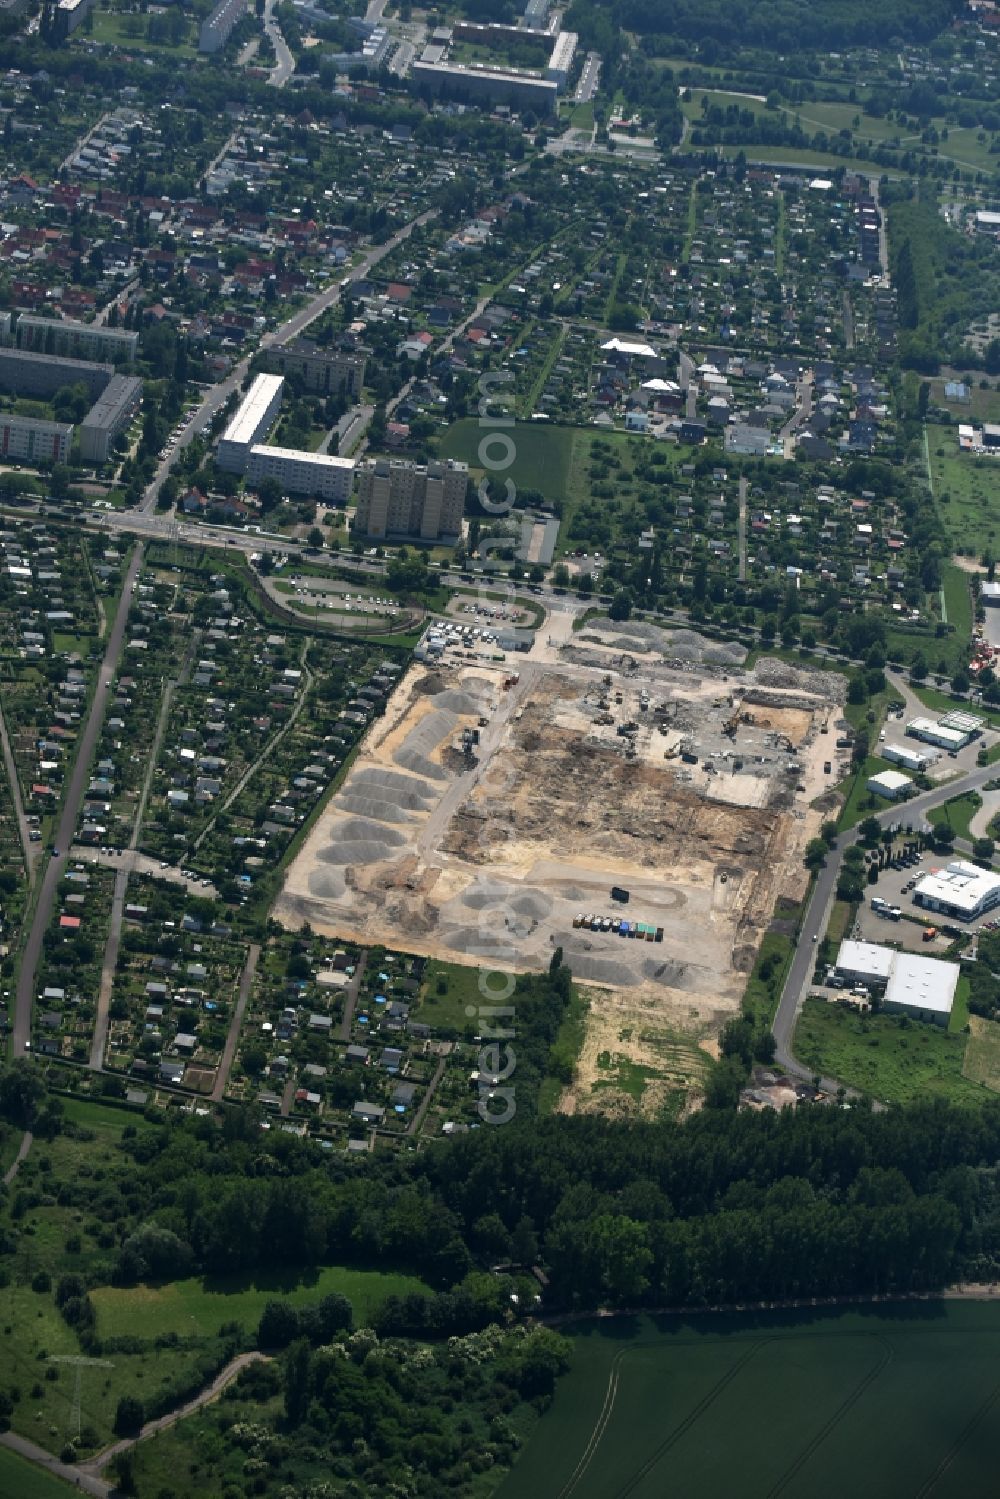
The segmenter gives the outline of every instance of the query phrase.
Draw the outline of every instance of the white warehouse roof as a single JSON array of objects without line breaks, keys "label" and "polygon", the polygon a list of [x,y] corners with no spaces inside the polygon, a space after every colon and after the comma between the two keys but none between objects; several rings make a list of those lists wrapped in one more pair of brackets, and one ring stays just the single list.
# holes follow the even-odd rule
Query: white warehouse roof
[{"label": "white warehouse roof", "polygon": [[969,735],[925,717],[917,717],[906,724],[907,733],[919,738],[947,747],[962,748],[967,741]]},{"label": "white warehouse roof", "polygon": [[892,971],[893,961],[897,955],[893,949],[867,942],[845,939],[841,943],[838,953],[836,967],[845,972],[869,978],[874,981],[885,982]]},{"label": "white warehouse roof", "polygon": [[947,865],[944,869],[930,872],[919,879],[914,890],[914,897],[920,897],[922,902],[934,902],[954,910],[967,918],[972,918],[987,908],[987,899],[1000,889],[1000,876],[971,863],[959,860]]},{"label": "white warehouse roof", "polygon": [[886,770],[873,775],[867,780],[867,790],[883,794],[891,798],[895,798],[912,786],[912,778],[898,771]]},{"label": "white warehouse roof", "polygon": [[924,1010],[950,1016],[961,967],[956,963],[925,957],[916,953],[900,952],[895,955],[891,973],[884,997],[885,1005]]}]

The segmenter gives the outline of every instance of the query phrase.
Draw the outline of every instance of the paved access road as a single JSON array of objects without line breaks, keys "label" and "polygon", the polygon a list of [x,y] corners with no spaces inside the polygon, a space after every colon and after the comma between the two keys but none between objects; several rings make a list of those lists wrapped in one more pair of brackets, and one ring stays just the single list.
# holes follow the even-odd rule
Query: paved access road
[{"label": "paved access road", "polygon": [[[152,479],[145,492],[139,511],[147,514],[154,509],[159,492],[177,457],[201,429],[209,425],[233,393],[239,389],[250,368],[251,360],[259,350],[283,346],[296,338],[313,322],[338,301],[350,283],[363,278],[412,233],[413,229],[435,216],[437,210],[431,208],[409,222],[384,244],[374,248],[346,275],[315,297],[272,332],[264,334],[257,349],[251,351],[236,365],[224,381],[212,386],[179,435],[173,451],[159,463]],[[129,513],[134,518],[137,512]]]},{"label": "paved access road", "polygon": [[118,609],[111,629],[90,708],[76,747],[76,756],[54,839],[55,854],[50,858],[41,883],[30,928],[24,949],[16,989],[11,1053],[18,1057],[25,1052],[30,1041],[31,1019],[36,974],[43,940],[75,831],[95,749],[105,716],[106,694],[114,677],[121,651],[135,584],[143,560],[143,545],[138,543],[126,573]]},{"label": "paved access road", "polygon": [[[776,1042],[776,1059],[790,1074],[809,1080],[814,1073],[795,1058],[791,1048],[795,1024],[814,970],[816,945],[826,926],[844,851],[859,840],[856,828],[840,835],[836,849],[831,851],[825,867],[819,871],[808,906],[802,920],[799,940],[789,970],[772,1027]],[[988,781],[998,777],[998,765],[976,768],[957,778],[939,785],[905,802],[892,805],[876,816],[882,827],[901,821],[919,829],[927,811],[964,792],[979,789]],[[834,1092],[839,1085],[836,1080],[823,1079],[823,1088]]]},{"label": "paved access road", "polygon": [[274,0],[266,0],[263,22],[265,32],[274,49],[277,64],[270,73],[268,80],[269,86],[282,88],[295,69],[295,60],[273,15]]}]

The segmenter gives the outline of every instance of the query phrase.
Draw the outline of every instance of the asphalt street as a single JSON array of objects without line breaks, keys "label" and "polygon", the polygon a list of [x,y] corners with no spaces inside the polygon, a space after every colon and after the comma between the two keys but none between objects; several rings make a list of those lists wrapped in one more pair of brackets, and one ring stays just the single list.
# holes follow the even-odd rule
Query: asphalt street
[{"label": "asphalt street", "polygon": [[[819,871],[800,929],[800,934],[772,1026],[776,1044],[776,1060],[791,1074],[809,1080],[814,1073],[795,1058],[791,1049],[794,1027],[813,974],[817,942],[825,930],[844,853],[858,838],[857,828],[841,835],[824,868]],[[898,822],[921,828],[926,811],[967,791],[980,789],[986,782],[997,778],[998,768],[996,764],[976,768],[957,778],[939,785],[905,802],[893,805],[876,816],[882,827]],[[824,1079],[822,1084],[830,1090],[838,1088],[837,1080]]]},{"label": "asphalt street", "polygon": [[25,945],[16,987],[12,1039],[12,1055],[23,1055],[29,1043],[35,978],[45,932],[76,829],[95,749],[105,716],[105,698],[116,671],[132,601],[134,585],[142,563],[143,549],[141,542],[136,548],[125,576],[119,607],[112,625],[90,708],[77,745],[76,754],[54,840],[55,852],[49,860],[40,887],[31,925]]}]

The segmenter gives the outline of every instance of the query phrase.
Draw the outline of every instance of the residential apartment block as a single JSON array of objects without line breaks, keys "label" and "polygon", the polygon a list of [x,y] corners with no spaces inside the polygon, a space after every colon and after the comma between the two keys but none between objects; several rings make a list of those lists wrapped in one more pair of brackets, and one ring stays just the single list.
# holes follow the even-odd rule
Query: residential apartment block
[{"label": "residential apartment block", "polygon": [[74,428],[71,424],[21,417],[5,413],[0,415],[0,460],[21,460],[36,465],[68,461]]},{"label": "residential apartment block", "polygon": [[363,389],[367,349],[349,346],[323,348],[306,339],[297,339],[285,345],[270,348],[265,355],[265,365],[268,370],[286,376],[299,377],[308,393],[327,395],[342,393],[352,401],[359,401]]},{"label": "residential apartment block", "polygon": [[314,452],[255,444],[250,450],[246,473],[247,483],[253,488],[268,478],[276,479],[285,494],[306,494],[336,504],[346,504],[351,493],[355,465],[353,460]]},{"label": "residential apartment block", "polygon": [[67,319],[52,319],[24,313],[19,316],[12,338],[17,348],[46,354],[76,358],[133,362],[136,355],[139,335],[137,331],[112,329],[96,324],[87,324]]},{"label": "residential apartment block", "polygon": [[131,376],[115,375],[82,422],[79,430],[81,459],[86,463],[102,464],[107,460],[114,437],[126,427],[141,404],[143,387],[141,379]]},{"label": "residential apartment block", "polygon": [[83,384],[92,400],[98,398],[108,386],[115,374],[112,364],[61,358],[52,355],[31,353],[20,349],[0,347],[0,390],[27,396],[50,397],[63,387]]},{"label": "residential apartment block", "polygon": [[210,14],[202,23],[199,35],[199,52],[212,55],[223,49],[235,27],[247,11],[247,0],[219,0]]},{"label": "residential apartment block", "polygon": [[411,537],[428,541],[457,540],[460,535],[468,480],[468,465],[456,460],[432,460],[425,465],[379,458],[358,467],[357,507],[353,529],[360,535],[374,538]]},{"label": "residential apartment block", "polygon": [[217,467],[229,472],[244,474],[247,470],[251,448],[269,434],[280,409],[284,379],[281,375],[261,374],[256,377],[219,441],[216,456]]}]

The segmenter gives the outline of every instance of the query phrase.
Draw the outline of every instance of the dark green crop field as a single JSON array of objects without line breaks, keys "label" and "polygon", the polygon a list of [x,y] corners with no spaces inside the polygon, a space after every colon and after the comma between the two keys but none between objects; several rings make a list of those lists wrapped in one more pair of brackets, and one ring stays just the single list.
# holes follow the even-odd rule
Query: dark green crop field
[{"label": "dark green crop field", "polygon": [[496,1499],[663,1499],[668,1496],[810,1499],[982,1499],[997,1492],[995,1456],[1000,1438],[1000,1305],[951,1301],[889,1305],[861,1309],[723,1317],[610,1319],[583,1324],[573,1332],[574,1364]]}]

